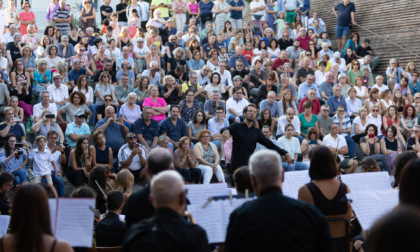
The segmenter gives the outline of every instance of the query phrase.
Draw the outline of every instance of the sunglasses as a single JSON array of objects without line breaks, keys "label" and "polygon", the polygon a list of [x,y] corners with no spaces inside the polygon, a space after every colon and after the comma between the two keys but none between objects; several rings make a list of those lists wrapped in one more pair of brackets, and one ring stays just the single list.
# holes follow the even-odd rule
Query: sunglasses
[{"label": "sunglasses", "polygon": [[47,63],[39,63],[42,65],[47,65]]},{"label": "sunglasses", "polygon": [[111,101],[112,101],[112,99],[105,99],[105,101],[108,101],[106,102]]},{"label": "sunglasses", "polygon": [[378,112],[380,110],[375,109],[377,110],[371,110],[374,112]]},{"label": "sunglasses", "polygon": [[85,115],[81,115],[76,117],[82,118],[86,118],[86,116]]}]

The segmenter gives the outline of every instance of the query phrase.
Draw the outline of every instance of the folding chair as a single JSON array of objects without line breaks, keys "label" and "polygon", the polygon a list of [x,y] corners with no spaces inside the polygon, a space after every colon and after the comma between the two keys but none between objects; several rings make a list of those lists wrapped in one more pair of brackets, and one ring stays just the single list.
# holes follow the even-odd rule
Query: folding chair
[{"label": "folding chair", "polygon": [[336,251],[342,251],[351,252],[352,250],[352,244],[350,234],[350,217],[347,215],[336,215],[332,216],[326,216],[330,229],[331,238],[332,237],[336,247]]}]

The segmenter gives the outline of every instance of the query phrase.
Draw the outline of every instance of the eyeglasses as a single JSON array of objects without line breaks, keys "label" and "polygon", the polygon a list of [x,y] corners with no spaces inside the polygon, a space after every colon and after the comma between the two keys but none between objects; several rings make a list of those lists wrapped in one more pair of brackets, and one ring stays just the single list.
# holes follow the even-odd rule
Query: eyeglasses
[{"label": "eyeglasses", "polygon": [[130,136],[132,137],[127,137],[127,139],[132,140],[133,140],[138,138],[135,136]]},{"label": "eyeglasses", "polygon": [[339,129],[338,128],[338,127],[332,127],[331,130]]},{"label": "eyeglasses", "polygon": [[103,78],[109,78],[109,76],[103,76]]},{"label": "eyeglasses", "polygon": [[345,111],[343,110],[339,110],[336,112],[342,113]]},{"label": "eyeglasses", "polygon": [[378,112],[380,110],[374,109],[376,110],[372,110],[372,112]]},{"label": "eyeglasses", "polygon": [[84,52],[86,50],[82,49],[79,49],[80,52]]},{"label": "eyeglasses", "polygon": [[112,99],[105,99],[105,101],[110,102],[108,101],[112,101]]},{"label": "eyeglasses", "polygon": [[211,136],[207,135],[203,135],[202,138],[209,138]]},{"label": "eyeglasses", "polygon": [[329,112],[330,110],[323,109],[322,111],[325,112]]},{"label": "eyeglasses", "polygon": [[39,63],[42,65],[47,65],[47,63],[43,62],[45,63]]},{"label": "eyeglasses", "polygon": [[310,132],[309,135],[315,134],[316,136],[316,132]]},{"label": "eyeglasses", "polygon": [[9,183],[4,184],[6,185],[10,188],[14,188],[12,187],[14,186],[12,182],[11,184]]},{"label": "eyeglasses", "polygon": [[415,99],[420,99],[420,97],[415,97]]},{"label": "eyeglasses", "polygon": [[353,63],[353,65],[359,65],[359,63]]},{"label": "eyeglasses", "polygon": [[76,117],[80,118],[86,118],[86,116],[84,115],[80,115]]},{"label": "eyeglasses", "polygon": [[80,99],[80,97],[78,96],[74,96],[73,99]]}]

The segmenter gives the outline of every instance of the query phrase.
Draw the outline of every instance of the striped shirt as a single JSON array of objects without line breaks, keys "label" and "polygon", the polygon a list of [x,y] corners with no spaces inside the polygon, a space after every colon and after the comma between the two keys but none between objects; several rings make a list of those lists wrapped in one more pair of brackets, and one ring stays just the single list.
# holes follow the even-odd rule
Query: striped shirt
[{"label": "striped shirt", "polygon": [[[55,12],[54,15],[54,19],[66,19],[70,18],[70,15],[68,10],[66,9],[61,10],[59,7]],[[69,23],[63,22],[65,23],[55,23],[55,26],[57,30],[69,30]]]}]

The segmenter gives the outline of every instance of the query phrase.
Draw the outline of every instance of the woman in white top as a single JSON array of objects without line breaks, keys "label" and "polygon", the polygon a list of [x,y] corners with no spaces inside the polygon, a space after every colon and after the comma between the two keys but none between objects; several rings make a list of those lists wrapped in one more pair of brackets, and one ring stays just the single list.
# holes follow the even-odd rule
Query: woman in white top
[{"label": "woman in white top", "polygon": [[374,124],[378,129],[377,135],[381,140],[383,136],[382,134],[382,130],[379,129],[382,129],[382,117],[379,113],[379,106],[375,105],[374,104],[371,108],[371,112],[367,117],[367,124]]},{"label": "woman in white top", "polygon": [[124,123],[130,130],[131,131],[133,127],[134,123],[137,119],[141,118],[142,112],[139,105],[135,104],[135,103],[137,99],[137,95],[133,92],[132,92],[128,94],[127,98],[127,102],[121,106],[120,112],[120,116],[124,122]]},{"label": "woman in white top", "polygon": [[381,93],[381,99],[379,105],[381,113],[381,114],[385,114],[388,109],[389,106],[394,105],[395,105],[392,99],[393,96],[391,90],[387,89]]},{"label": "woman in white top", "polygon": [[356,143],[359,143],[361,137],[365,136],[365,130],[368,124],[367,116],[368,114],[368,110],[366,107],[362,106],[363,107],[360,107],[358,112],[359,116],[356,117],[353,122],[350,136],[353,138]]},{"label": "woman in white top", "polygon": [[367,99],[369,98],[368,93],[368,89],[363,84],[363,78],[361,76],[357,76],[356,78],[354,87],[356,91],[356,97],[362,100],[362,102]]},{"label": "woman in white top", "polygon": [[44,58],[47,62],[47,68],[50,70],[52,70],[56,68],[56,63],[61,60],[63,60],[62,58],[58,57],[58,49],[57,45],[53,44],[51,45],[49,45],[46,50],[47,50],[47,56],[48,57]]},{"label": "woman in white top", "polygon": [[280,49],[279,49],[277,41],[274,39],[272,39],[269,43],[269,47],[267,48],[267,52],[268,52],[270,56],[273,60],[279,57]]},{"label": "woman in white top", "polygon": [[211,99],[211,95],[213,91],[213,90],[217,90],[221,96],[226,93],[226,91],[224,87],[225,86],[221,84],[221,77],[219,73],[215,72],[213,73],[212,74],[210,80],[210,84],[206,85],[205,88],[206,95],[207,97],[206,101]]},{"label": "woman in white top", "polygon": [[367,99],[364,103],[364,105],[367,109],[369,114],[370,111],[370,108],[374,105],[380,105],[380,101],[378,97],[379,97],[379,90],[376,88],[372,88],[369,93],[369,99]]},{"label": "woman in white top", "polygon": [[324,70],[326,69],[327,63],[325,61],[321,61],[319,64],[318,69],[320,69],[315,72],[315,82],[318,86],[322,84],[322,83],[326,81],[326,76],[328,72]]},{"label": "woman in white top", "polygon": [[96,116],[96,107],[94,103],[93,102],[93,88],[88,85],[87,76],[85,75],[80,75],[78,79],[77,85],[73,90],[73,92],[78,91],[79,91],[84,94],[86,98],[85,105],[89,108],[92,113],[92,115],[90,123],[93,125],[94,125]]}]

